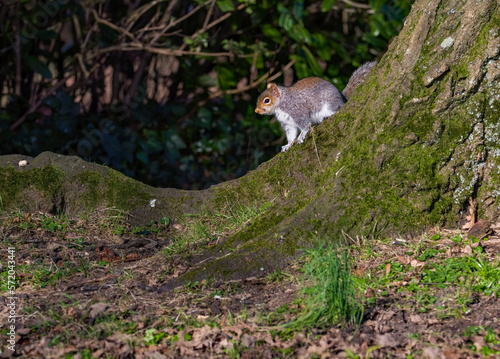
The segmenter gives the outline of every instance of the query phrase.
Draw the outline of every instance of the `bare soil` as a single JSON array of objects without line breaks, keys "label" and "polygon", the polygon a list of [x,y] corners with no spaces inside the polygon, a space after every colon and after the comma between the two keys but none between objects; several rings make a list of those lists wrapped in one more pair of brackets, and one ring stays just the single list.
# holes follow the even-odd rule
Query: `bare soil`
[{"label": "bare soil", "polygon": [[[428,262],[416,261],[408,255],[408,248],[397,241],[366,240],[353,246],[352,254],[358,257],[353,271],[356,276],[385,276],[396,263],[410,265],[415,269],[405,278],[387,284],[384,290],[367,288],[363,296],[366,310],[360,327],[305,328],[295,331],[282,327],[302,309],[299,297],[301,260],[267,278],[254,277],[236,281],[191,283],[173,290],[163,291],[161,285],[189,270],[190,255],[168,255],[163,249],[172,243],[172,233],[168,230],[157,232],[144,231],[135,233],[117,234],[94,219],[92,224],[75,222],[64,230],[49,230],[41,225],[36,213],[2,217],[0,224],[1,251],[6,257],[9,247],[15,247],[15,257],[17,284],[14,291],[16,318],[15,351],[8,350],[7,344],[2,345],[0,357],[51,358],[195,358],[233,357],[250,358],[368,357],[377,358],[451,358],[500,357],[500,304],[497,295],[471,291],[462,304],[453,302],[459,287],[449,286],[439,288],[431,283],[433,303],[425,303],[426,292],[411,293],[403,289]],[[473,248],[457,245],[449,239],[462,232],[441,230],[441,238],[430,243],[429,234],[407,240],[411,244],[427,244],[442,250],[438,256],[449,258],[468,256]],[[496,260],[500,251],[500,237],[491,235],[480,243],[489,259]],[[0,312],[2,327],[1,342],[7,343],[10,307],[4,306]],[[12,295],[3,290],[1,301],[6,303]],[[487,329],[497,338],[485,340]],[[6,271],[6,262],[2,261],[2,274]],[[27,229],[22,223],[33,223]],[[480,351],[486,345],[490,351]]]}]

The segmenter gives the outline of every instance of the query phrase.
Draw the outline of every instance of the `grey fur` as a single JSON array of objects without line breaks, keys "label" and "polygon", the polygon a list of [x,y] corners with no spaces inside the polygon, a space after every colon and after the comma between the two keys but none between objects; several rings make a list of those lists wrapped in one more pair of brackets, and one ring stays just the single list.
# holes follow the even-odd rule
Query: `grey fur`
[{"label": "grey fur", "polygon": [[308,78],[298,81],[295,85],[288,87],[280,86],[273,83],[268,84],[268,88],[259,96],[255,112],[264,115],[275,115],[286,135],[288,144],[281,147],[282,152],[288,150],[295,142],[302,143],[309,132],[312,125],[316,125],[337,112],[343,104],[345,104],[358,85],[362,83],[369,72],[376,62],[371,62],[365,64],[356,70],[350,79],[343,94],[336,87],[328,81],[315,77]]},{"label": "grey fur", "polygon": [[303,142],[311,127],[310,124],[317,125],[326,118],[331,116],[346,102],[345,98],[334,85],[325,80],[318,79],[318,82],[311,86],[302,88],[277,86],[280,96],[275,101],[274,114],[285,132],[287,138],[288,144],[282,147],[282,152],[288,150],[293,144],[296,139],[299,144]]}]

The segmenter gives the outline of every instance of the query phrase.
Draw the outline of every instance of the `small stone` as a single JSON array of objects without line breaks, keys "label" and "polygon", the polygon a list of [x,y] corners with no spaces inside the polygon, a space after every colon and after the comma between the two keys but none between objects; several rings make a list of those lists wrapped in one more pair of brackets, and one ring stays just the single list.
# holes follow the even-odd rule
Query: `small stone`
[{"label": "small stone", "polygon": [[449,38],[444,39],[441,44],[440,46],[444,49],[447,49],[454,45],[454,41],[456,41],[451,37],[447,37]]},{"label": "small stone", "polygon": [[22,161],[19,161],[18,165],[20,166],[18,167],[23,167],[27,165],[28,164],[27,160],[21,160]]}]

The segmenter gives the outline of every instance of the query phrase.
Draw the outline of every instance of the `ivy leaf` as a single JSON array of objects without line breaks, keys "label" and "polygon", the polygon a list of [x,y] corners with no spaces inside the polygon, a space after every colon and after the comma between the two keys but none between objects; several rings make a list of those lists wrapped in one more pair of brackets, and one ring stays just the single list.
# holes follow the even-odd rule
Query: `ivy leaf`
[{"label": "ivy leaf", "polygon": [[321,6],[321,11],[323,12],[327,12],[331,10],[335,4],[336,2],[336,0],[323,0]]},{"label": "ivy leaf", "polygon": [[370,7],[374,10],[376,11],[374,12],[379,12],[384,4],[385,2],[385,0],[370,0],[369,3]]},{"label": "ivy leaf", "polygon": [[203,87],[212,87],[217,85],[217,79],[207,74],[205,74],[198,77],[198,84]]},{"label": "ivy leaf", "polygon": [[312,72],[315,76],[321,76],[323,72],[316,59],[310,50],[305,46],[303,46],[302,49],[304,51],[307,62]]},{"label": "ivy leaf", "polygon": [[293,11],[297,19],[302,20],[304,15],[304,1],[302,0],[295,0],[294,2]]},{"label": "ivy leaf", "polygon": [[310,33],[305,27],[300,25],[297,25],[293,27],[293,33],[298,37],[299,41],[304,43],[309,44],[312,42],[312,38]]},{"label": "ivy leaf", "polygon": [[137,152],[136,156],[142,163],[147,164],[149,163],[149,158],[147,153],[143,151],[138,151],[140,152]]},{"label": "ivy leaf", "polygon": [[36,36],[38,39],[42,39],[47,40],[53,39],[57,37],[57,33],[52,30],[38,30]]},{"label": "ivy leaf", "polygon": [[274,41],[281,43],[282,39],[282,35],[280,31],[271,25],[267,24],[262,26],[262,31],[263,33]]},{"label": "ivy leaf", "polygon": [[217,0],[217,5],[220,9],[221,11],[226,12],[232,11],[236,8],[235,7],[233,3],[232,0]]},{"label": "ivy leaf", "polygon": [[235,87],[237,83],[234,72],[230,67],[225,64],[222,64],[216,67],[216,68],[218,75],[219,86],[223,89],[228,89],[233,88]]},{"label": "ivy leaf", "polygon": [[52,78],[52,75],[47,65],[46,65],[36,57],[29,55],[24,55],[23,59],[27,66],[32,70],[42,75],[44,79],[48,79]]},{"label": "ivy leaf", "polygon": [[291,30],[294,23],[293,18],[290,12],[286,9],[284,9],[281,13],[280,17],[279,18],[278,24],[287,31],[289,31]]},{"label": "ivy leaf", "polygon": [[295,64],[294,65],[295,72],[298,78],[301,79],[310,76],[310,69],[306,62],[305,62],[303,57],[299,55],[290,55],[290,59],[292,60],[296,60]]}]

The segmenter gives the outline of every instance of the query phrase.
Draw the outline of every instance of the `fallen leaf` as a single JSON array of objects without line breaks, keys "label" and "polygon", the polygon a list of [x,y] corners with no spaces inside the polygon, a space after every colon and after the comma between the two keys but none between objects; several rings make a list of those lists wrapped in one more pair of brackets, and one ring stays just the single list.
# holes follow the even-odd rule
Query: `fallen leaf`
[{"label": "fallen leaf", "polygon": [[466,216],[465,218],[467,222],[466,223],[462,225],[462,230],[467,230],[469,229],[475,224],[476,220],[476,207],[475,205],[472,197],[470,197],[469,200],[469,209],[468,207],[469,212]]},{"label": "fallen leaf", "polygon": [[411,267],[415,268],[422,267],[425,265],[425,262],[421,262],[415,259],[412,259],[410,263]]},{"label": "fallen leaf", "polygon": [[463,246],[465,247],[461,249],[461,252],[467,254],[467,255],[471,255],[472,253],[472,247],[469,245],[465,245],[467,246]]},{"label": "fallen leaf", "polygon": [[484,337],[477,335],[472,335],[470,339],[472,340],[476,348],[477,352],[480,352],[482,347],[486,345],[486,342]]},{"label": "fallen leaf", "polygon": [[93,305],[89,308],[89,317],[92,319],[94,319],[99,315],[104,313],[108,307],[108,305],[100,302]]},{"label": "fallen leaf", "polygon": [[252,335],[248,334],[244,334],[242,337],[242,344],[247,348],[251,348],[255,346],[255,339]]},{"label": "fallen leaf", "polygon": [[398,343],[393,336],[393,335],[386,333],[387,334],[377,335],[377,336],[375,340],[375,343],[383,347],[395,347],[399,344]]},{"label": "fallen leaf", "polygon": [[412,314],[411,316],[410,314],[410,321],[417,324],[423,324],[424,322],[424,321],[421,316],[416,314]]},{"label": "fallen leaf", "polygon": [[436,347],[428,347],[423,350],[423,355],[424,359],[425,357],[429,359],[435,359],[442,358],[442,352],[440,348]]}]

